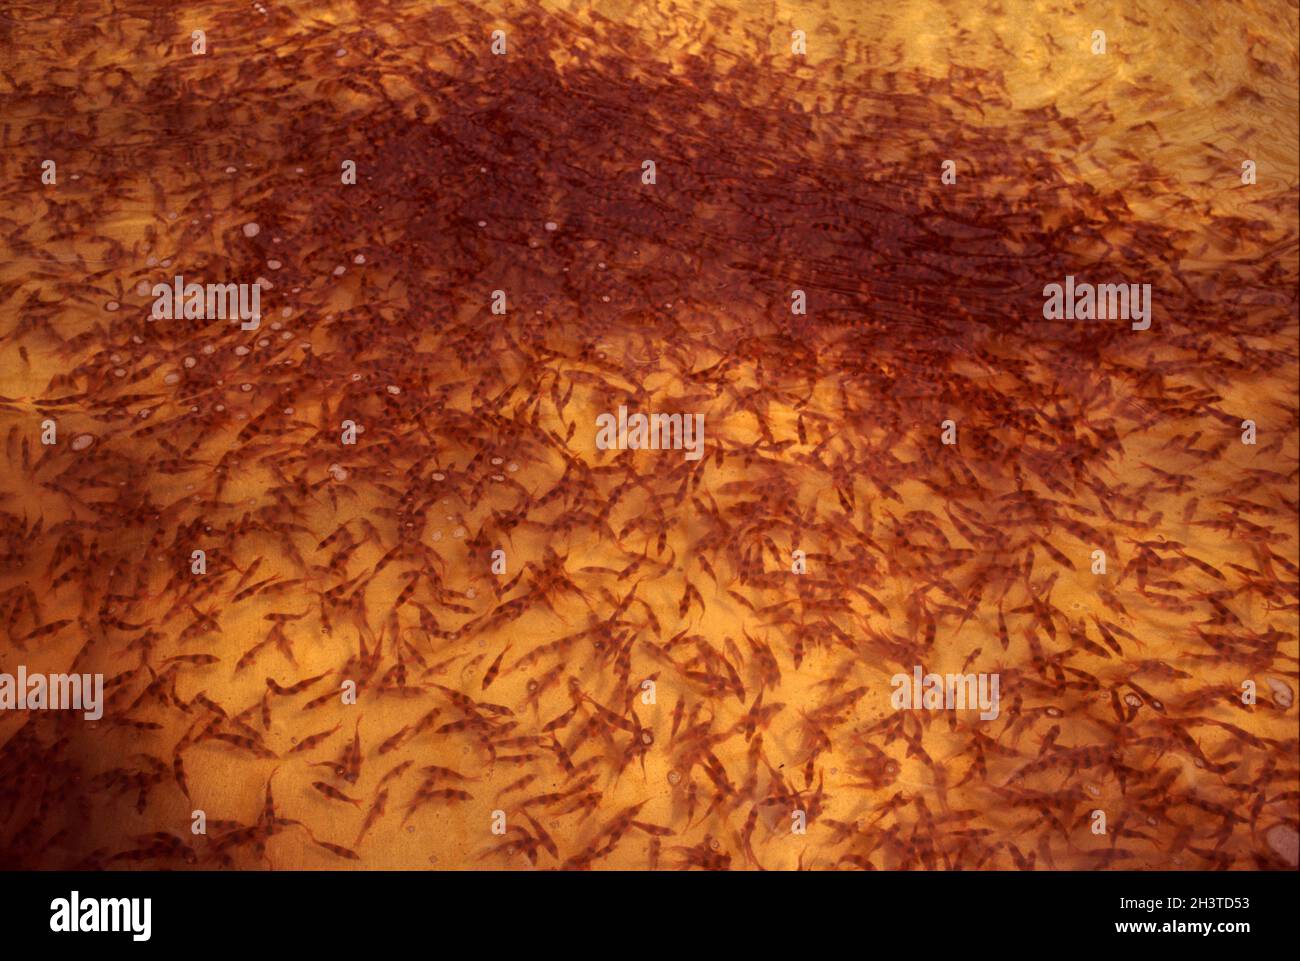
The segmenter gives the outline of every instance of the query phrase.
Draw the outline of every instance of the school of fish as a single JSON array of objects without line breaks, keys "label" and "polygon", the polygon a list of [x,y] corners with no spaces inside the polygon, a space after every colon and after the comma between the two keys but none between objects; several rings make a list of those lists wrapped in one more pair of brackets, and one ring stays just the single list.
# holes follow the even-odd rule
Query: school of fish
[{"label": "school of fish", "polygon": [[[1300,362],[1296,7],[1272,0],[1202,13],[1164,0],[1054,12],[1028,0],[995,4],[673,3],[182,2],[91,0],[75,9],[19,1],[0,12],[0,139],[0,670],[102,673],[105,712],[0,711],[0,867],[37,869],[1296,869],[1300,816],[1300,731],[1292,698],[1300,675]],[[1043,287],[1067,278],[1152,284],[1152,322],[1045,320]],[[598,449],[597,417],[620,409],[704,415],[704,452]],[[261,322],[152,317],[155,283],[260,284]],[[894,708],[891,677],[927,672],[997,674],[1000,711]],[[1107,30],[1107,54],[1088,49],[1093,29]]]}]

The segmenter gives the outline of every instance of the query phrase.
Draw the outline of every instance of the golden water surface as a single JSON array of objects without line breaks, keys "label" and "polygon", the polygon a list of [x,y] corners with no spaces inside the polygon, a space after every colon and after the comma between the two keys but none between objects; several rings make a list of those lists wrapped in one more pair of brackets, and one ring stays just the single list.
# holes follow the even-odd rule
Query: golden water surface
[{"label": "golden water surface", "polygon": [[[0,712],[0,863],[7,867],[879,869],[1295,868],[1300,785],[1296,709],[1298,615],[1297,7],[1287,2],[504,2],[10,3],[0,13],[0,671],[103,673],[108,704],[99,722],[65,711]],[[704,453],[597,449],[597,417],[619,410],[704,414]],[[153,284],[261,282],[262,324],[152,317]],[[1043,286],[1078,282],[1151,284],[1152,323],[1043,319]],[[894,708],[890,678],[916,669],[998,676],[999,711]]]}]

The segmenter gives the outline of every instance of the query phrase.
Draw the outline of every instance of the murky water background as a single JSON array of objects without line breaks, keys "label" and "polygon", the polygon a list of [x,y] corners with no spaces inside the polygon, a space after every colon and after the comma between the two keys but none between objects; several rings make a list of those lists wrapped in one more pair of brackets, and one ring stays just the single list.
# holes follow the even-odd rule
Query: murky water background
[{"label": "murky water background", "polygon": [[[1297,786],[1297,55],[1295,5],[940,4],[273,4],[113,4],[55,15],[42,5],[11,5],[0,17],[4,205],[0,206],[0,429],[4,434],[0,670],[104,672],[112,699],[102,722],[56,713],[0,713],[0,858],[7,866],[476,867],[1276,868],[1296,865]],[[196,282],[263,282],[263,326],[150,318],[151,286],[179,273]],[[619,408],[705,414],[706,454],[596,450],[596,417]],[[1066,278],[1153,285],[1153,323],[1044,321],[1042,288]],[[891,709],[891,675],[925,671],[998,673],[1001,715]],[[355,706],[328,695],[348,680],[361,688]],[[356,446],[339,444],[344,419],[363,428]],[[44,419],[57,421],[58,445],[40,446]],[[807,56],[791,56],[791,31],[806,32]],[[506,31],[507,55],[490,54],[493,29]],[[791,291],[806,292],[807,316],[791,314]]]}]

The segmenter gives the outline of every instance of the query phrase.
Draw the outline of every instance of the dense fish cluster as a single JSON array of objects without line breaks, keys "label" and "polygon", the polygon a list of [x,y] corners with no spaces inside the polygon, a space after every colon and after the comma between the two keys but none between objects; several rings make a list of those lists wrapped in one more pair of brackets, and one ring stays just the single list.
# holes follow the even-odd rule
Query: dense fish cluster
[{"label": "dense fish cluster", "polygon": [[[1171,107],[1155,3],[1108,23],[1112,49],[1099,57],[1057,20],[1012,39],[1009,14],[968,32],[958,11],[925,14],[947,53],[920,57],[907,23],[855,21],[837,1],[806,12],[706,3],[695,9],[425,2],[181,4],[120,0],[93,14],[20,3],[0,12],[4,101],[0,244],[0,672],[103,674],[104,711],[0,710],[0,866],[31,868],[585,868],[828,869],[1296,868],[1300,764],[1294,696],[1300,616],[1295,38],[1223,16],[1224,74],[1189,78],[1210,119]],[[1067,279],[1150,285],[1150,329],[1111,319],[1047,319],[1043,288]],[[155,315],[156,284],[256,284],[258,318]],[[703,452],[597,442],[598,425],[623,409],[701,424]],[[997,709],[899,703],[899,675],[996,677]],[[1055,99],[1029,104],[1019,66],[1029,51],[1074,73],[1043,73]]]}]

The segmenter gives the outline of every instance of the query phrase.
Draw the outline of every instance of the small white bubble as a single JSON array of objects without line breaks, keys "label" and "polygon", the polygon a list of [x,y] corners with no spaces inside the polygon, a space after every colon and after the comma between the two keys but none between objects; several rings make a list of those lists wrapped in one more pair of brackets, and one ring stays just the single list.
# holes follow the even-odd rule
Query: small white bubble
[{"label": "small white bubble", "polygon": [[106,310],[111,312],[119,310],[119,303],[115,301],[109,301],[105,306]]},{"label": "small white bubble", "polygon": [[491,464],[495,466],[495,465],[499,465],[503,463],[503,459],[500,457],[492,457],[491,460]]},{"label": "small white bubble", "polygon": [[558,229],[558,226],[555,222],[549,221],[544,224],[546,231],[554,231]]},{"label": "small white bubble", "polygon": [[197,363],[197,359],[192,356],[186,356],[183,361],[183,365],[187,368],[193,368]]},{"label": "small white bubble", "polygon": [[364,264],[366,259],[363,254],[357,254],[353,259],[353,263],[359,265]]},{"label": "small white bubble", "polygon": [[440,541],[443,535],[441,531],[435,531],[432,535],[432,541]]},{"label": "small white bubble", "polygon": [[260,231],[260,226],[255,222],[245,223],[242,229],[245,236],[251,238],[257,235]]},{"label": "small white bubble", "polygon": [[224,169],[226,173],[236,173],[238,169],[234,166],[228,166]]},{"label": "small white bubble", "polygon": [[509,472],[517,472],[519,469],[519,464],[512,462],[506,466]]},{"label": "small white bubble", "polygon": [[138,296],[146,296],[151,292],[151,288],[147,281],[142,280],[137,283],[136,292]]},{"label": "small white bubble", "polygon": [[272,259],[267,261],[267,266],[273,270],[277,270],[281,268],[282,264],[280,261]]},{"label": "small white bubble", "polygon": [[390,394],[397,395],[401,393],[401,388],[395,385],[388,385],[386,389]]},{"label": "small white bubble", "polygon": [[81,434],[74,439],[71,444],[71,448],[75,451],[84,450],[93,444],[95,439],[93,435],[89,434]]},{"label": "small white bubble", "polygon": [[242,356],[246,355],[250,352],[249,348],[243,345],[238,345],[234,350],[237,356]]},{"label": "small white bubble", "polygon": [[466,528],[458,526],[453,531],[453,537],[459,539],[464,537],[466,533]]},{"label": "small white bubble", "polygon": [[164,383],[169,384],[176,384],[180,379],[180,375],[174,372],[166,374],[164,378]]},{"label": "small white bubble", "polygon": [[250,383],[242,384],[240,390],[246,392],[251,391],[252,387]]},{"label": "small white bubble", "polygon": [[335,276],[339,276],[343,275],[346,271],[346,267],[339,265],[334,268],[333,273]]},{"label": "small white bubble", "polygon": [[432,478],[436,481],[441,481],[445,479],[445,474],[440,472],[436,472],[432,474]]}]

